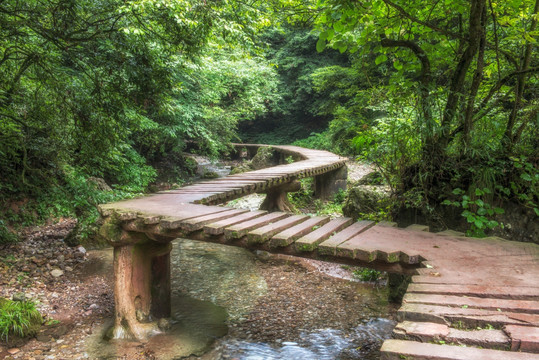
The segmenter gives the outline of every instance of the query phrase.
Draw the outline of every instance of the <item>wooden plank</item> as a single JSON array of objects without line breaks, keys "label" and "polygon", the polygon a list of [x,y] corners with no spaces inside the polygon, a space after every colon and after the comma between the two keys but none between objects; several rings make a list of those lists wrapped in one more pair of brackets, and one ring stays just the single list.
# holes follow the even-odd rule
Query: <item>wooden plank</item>
[{"label": "wooden plank", "polygon": [[248,210],[232,209],[226,211],[215,214],[207,215],[199,217],[194,218],[187,220],[181,224],[182,229],[189,231],[194,231],[202,229],[204,225],[216,222],[217,221],[229,218],[248,212]]},{"label": "wooden plank", "polygon": [[250,231],[255,229],[277,221],[289,216],[289,214],[285,213],[278,212],[274,212],[258,218],[244,222],[225,228],[224,234],[226,239],[229,240],[236,238],[239,238],[246,235]]},{"label": "wooden plank", "polygon": [[252,244],[257,243],[263,243],[267,241],[274,235],[278,233],[299,223],[303,222],[310,217],[306,215],[294,215],[279,221],[259,228],[249,232],[248,235],[248,242]]},{"label": "wooden plank", "polygon": [[224,229],[227,227],[250,220],[267,214],[267,211],[261,210],[257,210],[259,211],[254,211],[245,213],[238,216],[215,222],[204,226],[203,231],[210,235],[219,235],[224,233]]},{"label": "wooden plank", "polygon": [[315,230],[330,221],[330,217],[324,216],[322,217],[313,217],[301,223],[283,231],[279,233],[272,237],[270,241],[270,247],[282,247],[287,246],[291,244],[296,240],[301,237]]},{"label": "wooden plank", "polygon": [[319,253],[325,255],[337,255],[337,247],[346,241],[368,229],[369,228],[374,225],[373,221],[362,220],[353,224],[352,225],[321,243],[318,248]]},{"label": "wooden plank", "polygon": [[208,207],[196,205],[194,206],[192,205],[190,206],[186,204],[185,206],[181,205],[184,209],[180,210],[172,216],[169,216],[162,219],[160,223],[164,229],[176,229],[180,227],[182,222],[189,219],[193,218],[207,215],[220,213],[229,210],[229,208],[221,207]]},{"label": "wooden plank", "polygon": [[316,246],[331,236],[332,234],[337,232],[351,224],[354,221],[350,218],[338,218],[331,221],[321,227],[297,240],[294,244],[296,251],[310,251],[315,250]]}]

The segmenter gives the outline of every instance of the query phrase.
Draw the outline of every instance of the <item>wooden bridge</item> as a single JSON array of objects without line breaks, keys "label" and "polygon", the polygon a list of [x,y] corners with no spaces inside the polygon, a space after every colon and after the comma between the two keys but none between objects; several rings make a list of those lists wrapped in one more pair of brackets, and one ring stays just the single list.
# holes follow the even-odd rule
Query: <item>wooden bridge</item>
[{"label": "wooden bridge", "polygon": [[[539,359],[539,245],[511,242],[496,238],[477,239],[464,237],[450,231],[431,235],[425,227],[413,226],[405,229],[346,218],[332,219],[320,216],[295,215],[280,211],[245,211],[216,205],[251,193],[262,192],[267,193],[266,208],[273,210],[296,180],[314,176],[317,196],[326,197],[346,183],[345,159],[328,152],[289,146],[273,146],[282,159],[292,156],[295,162],[208,181],[145,197],[99,206],[104,222],[101,232],[114,247],[115,295],[115,317],[114,338],[133,338],[142,340],[159,331],[155,319],[170,316],[170,240],[180,237],[225,244],[376,268],[412,276],[398,315],[399,322],[394,330],[393,339],[385,341],[381,350],[383,359],[486,359],[490,360]],[[248,152],[253,153],[260,145],[244,145]]]}]

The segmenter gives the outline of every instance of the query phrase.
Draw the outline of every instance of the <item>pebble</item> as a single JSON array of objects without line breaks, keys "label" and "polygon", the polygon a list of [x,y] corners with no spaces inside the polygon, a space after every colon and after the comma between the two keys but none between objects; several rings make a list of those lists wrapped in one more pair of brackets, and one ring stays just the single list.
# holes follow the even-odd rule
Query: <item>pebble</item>
[{"label": "pebble", "polygon": [[79,246],[77,249],[80,253],[85,254],[87,253],[87,251],[83,246]]},{"label": "pebble", "polygon": [[61,270],[59,269],[55,269],[51,271],[50,270],[50,274],[54,277],[57,278],[63,275],[65,273]]},{"label": "pebble", "polygon": [[20,352],[20,349],[18,348],[10,348],[12,349],[8,349],[7,352],[12,355],[16,354]]},{"label": "pebble", "polygon": [[24,292],[20,292],[13,294],[12,299],[13,301],[24,302],[26,300],[26,296]]}]

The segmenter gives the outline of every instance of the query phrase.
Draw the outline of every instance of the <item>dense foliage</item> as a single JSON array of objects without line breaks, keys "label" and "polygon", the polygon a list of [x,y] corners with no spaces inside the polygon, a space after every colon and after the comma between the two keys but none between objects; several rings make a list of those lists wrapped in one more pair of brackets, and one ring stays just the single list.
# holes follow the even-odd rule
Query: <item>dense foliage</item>
[{"label": "dense foliage", "polygon": [[403,204],[440,221],[443,211],[462,213],[477,234],[498,225],[494,218],[507,200],[516,201],[538,214],[539,115],[537,38],[538,0],[464,0],[436,2],[392,0],[357,1],[341,0],[305,1],[125,0],[7,0],[0,4],[0,242],[14,239],[9,228],[49,217],[78,216],[84,224],[96,221],[95,205],[142,192],[163,173],[170,182],[180,182],[188,167],[182,153],[195,142],[198,151],[216,157],[233,140],[286,144],[301,138],[297,145],[318,147],[374,161]]},{"label": "dense foliage", "polygon": [[[254,52],[253,32],[265,22],[252,22],[253,18],[264,19],[263,7],[257,8],[248,3],[227,4],[217,1],[198,2],[189,0],[157,1],[142,0],[130,1],[105,0],[97,1],[13,1],[0,3],[0,202],[3,210],[1,216],[13,223],[30,223],[41,217],[75,215],[91,211],[97,203],[143,191],[157,176],[155,165],[165,159],[181,167],[183,150],[189,141],[196,141],[202,150],[213,155],[227,146],[239,121],[250,120],[266,111],[277,98],[276,81],[269,63]],[[112,195],[95,189],[88,177],[102,178],[117,191]],[[10,237],[2,221],[0,231],[4,240]]]},{"label": "dense foliage", "polygon": [[[517,0],[500,2],[482,0],[433,2],[380,0],[368,1],[327,0],[321,3],[322,13],[317,22],[320,33],[317,48],[321,52],[328,46],[351,54],[353,65],[347,68],[329,68],[318,71],[315,78],[319,89],[349,89],[353,79],[362,85],[344,96],[331,110],[335,117],[329,128],[329,135],[339,137],[339,130],[349,151],[368,157],[379,165],[389,181],[403,197],[407,205],[435,215],[434,207],[447,197],[446,204],[459,207],[474,231],[479,234],[498,223],[487,218],[494,216],[505,198],[519,201],[538,215],[539,101],[537,42],[538,2]],[[372,77],[373,66],[380,76]]]}]

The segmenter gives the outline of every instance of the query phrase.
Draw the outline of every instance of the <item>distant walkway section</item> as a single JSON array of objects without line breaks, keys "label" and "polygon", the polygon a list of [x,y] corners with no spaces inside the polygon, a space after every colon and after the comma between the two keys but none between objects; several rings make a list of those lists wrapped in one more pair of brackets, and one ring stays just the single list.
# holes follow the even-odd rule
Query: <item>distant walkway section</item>
[{"label": "distant walkway section", "polygon": [[[295,162],[195,184],[150,196],[99,206],[104,222],[101,232],[115,248],[115,292],[116,318],[113,338],[143,339],[159,331],[156,319],[170,316],[170,240],[180,237],[312,258],[371,267],[412,276],[398,315],[399,322],[394,331],[394,339],[385,341],[381,350],[384,359],[539,359],[539,246],[493,238],[480,239],[466,238],[455,232],[429,233],[426,227],[416,225],[401,230],[389,224],[341,218],[333,219],[323,216],[294,215],[283,211],[246,211],[216,205],[251,193],[262,192],[276,205],[297,179],[314,176],[317,196],[326,198],[346,184],[345,159],[328,152],[289,146],[274,146],[284,159],[292,157]],[[239,148],[252,154],[263,145],[240,145]]]}]

